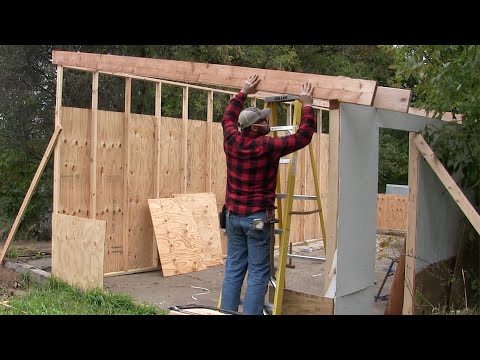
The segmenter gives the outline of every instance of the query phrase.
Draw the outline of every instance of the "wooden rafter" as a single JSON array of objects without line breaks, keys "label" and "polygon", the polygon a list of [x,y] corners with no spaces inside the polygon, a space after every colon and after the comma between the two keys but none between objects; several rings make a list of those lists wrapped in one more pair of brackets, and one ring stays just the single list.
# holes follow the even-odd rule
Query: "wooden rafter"
[{"label": "wooden rafter", "polygon": [[401,89],[378,86],[373,105],[374,108],[389,110],[407,113],[409,109],[410,99],[411,99],[412,91],[408,89]]},{"label": "wooden rafter", "polygon": [[52,63],[66,67],[77,67],[99,71],[109,71],[156,78],[236,88],[241,88],[246,78],[253,73],[257,73],[262,80],[256,89],[264,91],[284,93],[294,95],[300,95],[301,85],[306,81],[312,82],[314,89],[313,97],[326,100],[337,99],[342,102],[372,106],[377,85],[376,81],[355,79],[344,77],[339,77],[272,70],[233,66],[147,58],[60,51],[53,51],[52,58]]}]

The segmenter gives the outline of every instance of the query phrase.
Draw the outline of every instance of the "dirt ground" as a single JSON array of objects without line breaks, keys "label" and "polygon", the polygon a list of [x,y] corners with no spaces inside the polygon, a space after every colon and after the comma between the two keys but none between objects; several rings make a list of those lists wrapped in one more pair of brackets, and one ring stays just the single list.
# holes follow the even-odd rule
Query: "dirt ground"
[{"label": "dirt ground", "polygon": [[[216,306],[220,293],[224,269],[222,265],[201,271],[177,276],[163,277],[160,271],[109,277],[104,278],[104,288],[116,293],[126,293],[132,296],[135,300],[152,304],[164,309],[174,305],[198,304]],[[399,236],[378,234],[376,239],[377,245],[377,253],[375,269],[375,281],[374,290],[376,295],[384,279],[386,280],[377,302],[372,299],[374,305],[374,314],[382,315],[385,308],[393,275],[385,277],[392,259],[399,256],[405,237]],[[315,295],[322,295],[323,287],[324,262],[312,259],[292,257],[290,261],[296,268],[287,268],[287,288]],[[9,249],[9,254],[13,254],[19,261],[34,266],[47,272],[51,272],[51,242],[13,242]],[[21,274],[2,265],[0,269],[0,304],[13,295],[21,294],[23,290],[21,284]],[[293,254],[311,257],[324,257],[322,241],[309,241],[293,246]]]}]

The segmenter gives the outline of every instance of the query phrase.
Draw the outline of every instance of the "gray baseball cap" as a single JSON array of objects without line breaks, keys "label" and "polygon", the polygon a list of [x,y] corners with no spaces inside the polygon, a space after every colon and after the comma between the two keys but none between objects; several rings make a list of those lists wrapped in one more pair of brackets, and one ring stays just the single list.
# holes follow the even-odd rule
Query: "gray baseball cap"
[{"label": "gray baseball cap", "polygon": [[238,126],[243,129],[249,127],[256,122],[261,119],[267,119],[271,112],[271,108],[266,108],[262,110],[257,109],[259,108],[254,107],[250,107],[245,109],[240,113],[238,121]]}]

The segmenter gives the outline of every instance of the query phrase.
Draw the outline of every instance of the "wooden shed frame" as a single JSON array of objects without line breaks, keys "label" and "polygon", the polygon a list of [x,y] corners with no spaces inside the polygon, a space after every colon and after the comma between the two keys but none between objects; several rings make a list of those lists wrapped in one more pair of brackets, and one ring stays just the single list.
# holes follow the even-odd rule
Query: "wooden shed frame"
[{"label": "wooden shed frame", "polygon": [[[106,221],[108,226],[114,212],[119,211],[126,220],[121,230],[124,235],[123,249],[118,261],[119,269],[110,269],[105,273],[125,273],[158,268],[158,255],[152,233],[146,235],[152,239],[148,246],[150,266],[140,266],[133,261],[125,240],[131,231],[128,212],[139,202],[138,195],[127,188],[128,176],[139,176],[131,171],[135,160],[128,155],[117,165],[127,180],[124,184],[124,194],[120,204],[98,207],[99,187],[99,167],[99,152],[102,148],[117,147],[121,142],[127,150],[139,145],[129,133],[137,134],[131,124],[144,115],[130,113],[132,79],[156,82],[155,117],[151,123],[153,127],[155,154],[151,159],[154,169],[152,186],[156,197],[169,195],[161,192],[160,126],[163,120],[161,114],[161,83],[183,86],[183,114],[179,128],[182,133],[182,172],[176,174],[180,192],[189,192],[187,176],[188,162],[187,138],[188,124],[188,88],[195,88],[208,91],[208,104],[206,128],[207,170],[204,190],[224,196],[222,185],[214,182],[214,158],[213,97],[214,92],[235,94],[249,75],[258,74],[261,80],[256,97],[260,98],[274,94],[298,95],[303,81],[311,81],[314,86],[314,106],[319,109],[326,109],[330,112],[328,182],[327,239],[326,269],[333,269],[325,279],[325,292],[334,282],[335,314],[369,314],[373,305],[373,279],[375,259],[376,209],[376,191],[378,171],[378,128],[383,127],[410,131],[409,206],[407,233],[407,254],[412,255],[407,260],[405,286],[414,284],[415,272],[415,257],[418,241],[418,224],[421,220],[418,208],[419,157],[417,147],[420,143],[417,133],[429,123],[442,123],[429,117],[423,110],[410,107],[411,90],[381,87],[374,81],[222,65],[121,56],[53,51],[52,62],[57,65],[57,93],[54,125],[63,127],[67,113],[78,111],[62,107],[63,68],[92,72],[92,108],[83,114],[76,112],[75,119],[90,115],[92,126],[87,128],[92,141],[83,145],[90,147],[87,167],[92,170],[89,174],[88,211],[72,214]],[[99,73],[126,78],[125,97],[124,130],[117,142],[100,141],[99,118],[105,119],[110,115],[98,110],[98,85]],[[64,128],[55,149],[53,213],[69,214],[61,202],[69,195],[62,192],[62,169],[69,165],[62,162],[62,146],[72,140]],[[414,299],[405,292],[404,313],[412,313]],[[206,86],[218,86],[237,89],[231,92]],[[454,120],[450,114],[444,114],[444,121]],[[360,183],[363,187],[361,193],[353,191]],[[110,120],[115,124],[122,124],[121,120]],[[114,179],[117,174],[106,174]],[[425,201],[431,198],[425,193]],[[337,262],[333,262],[335,250]]]}]

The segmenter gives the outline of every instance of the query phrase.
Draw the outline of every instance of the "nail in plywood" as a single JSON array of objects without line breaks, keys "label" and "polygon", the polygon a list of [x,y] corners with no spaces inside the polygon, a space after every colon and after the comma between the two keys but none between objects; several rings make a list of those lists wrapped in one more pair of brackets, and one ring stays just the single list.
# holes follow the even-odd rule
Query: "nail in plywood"
[{"label": "nail in plywood", "polygon": [[202,245],[192,209],[180,199],[168,198],[160,199],[148,199],[149,206],[158,247],[163,276],[169,276],[203,270],[207,268],[204,262],[205,255],[205,251]]},{"label": "nail in plywood", "polygon": [[103,277],[104,251],[106,224],[106,221],[88,219],[84,218],[54,213],[52,216],[52,275],[61,279],[69,284],[82,289],[103,288]]}]

